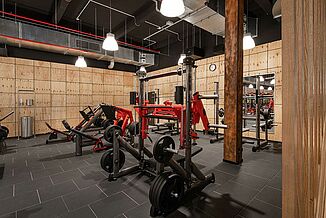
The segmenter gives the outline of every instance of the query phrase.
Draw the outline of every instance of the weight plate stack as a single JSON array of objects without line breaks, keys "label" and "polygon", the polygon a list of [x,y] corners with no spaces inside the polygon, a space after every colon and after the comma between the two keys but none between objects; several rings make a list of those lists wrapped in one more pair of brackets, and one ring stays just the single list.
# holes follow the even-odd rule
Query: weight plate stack
[{"label": "weight plate stack", "polygon": [[[113,149],[110,149],[103,154],[100,162],[102,169],[109,173],[113,173]],[[122,168],[125,162],[125,155],[123,151],[121,150],[119,150],[119,171]]]},{"label": "weight plate stack", "polygon": [[150,201],[152,205],[151,212],[151,216],[156,216],[162,214],[167,214],[172,212],[177,209],[180,203],[183,198],[185,189],[184,179],[180,175],[171,173],[164,173],[156,177],[150,189],[149,195]]}]

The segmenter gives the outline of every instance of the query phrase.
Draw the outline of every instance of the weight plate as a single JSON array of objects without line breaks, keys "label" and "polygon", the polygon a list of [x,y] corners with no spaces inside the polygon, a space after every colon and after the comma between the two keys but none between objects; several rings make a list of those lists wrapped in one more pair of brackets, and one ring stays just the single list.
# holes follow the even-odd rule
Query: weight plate
[{"label": "weight plate", "polygon": [[162,136],[162,137],[158,139],[154,145],[153,151],[153,155],[156,161],[157,161],[160,163],[164,163],[164,164],[168,163],[171,158],[173,157],[173,153],[167,151],[164,149],[170,148],[175,149],[175,143],[172,137],[170,136]]},{"label": "weight plate", "polygon": [[[100,162],[102,169],[109,173],[113,173],[113,149],[110,149],[103,154]],[[123,151],[121,150],[119,150],[119,171],[122,168],[125,162],[125,155]]]},{"label": "weight plate", "polygon": [[108,142],[113,143],[113,135],[115,130],[117,130],[119,135],[122,135],[122,131],[121,127],[113,125],[110,126],[105,129],[104,135],[104,139]]},{"label": "weight plate", "polygon": [[160,176],[161,178],[157,181],[156,188],[156,192],[152,194],[154,195],[153,198],[154,201],[151,201],[153,207],[158,209],[161,213],[167,214],[177,209],[184,195],[185,188],[183,179],[180,175],[176,174],[167,174]]}]

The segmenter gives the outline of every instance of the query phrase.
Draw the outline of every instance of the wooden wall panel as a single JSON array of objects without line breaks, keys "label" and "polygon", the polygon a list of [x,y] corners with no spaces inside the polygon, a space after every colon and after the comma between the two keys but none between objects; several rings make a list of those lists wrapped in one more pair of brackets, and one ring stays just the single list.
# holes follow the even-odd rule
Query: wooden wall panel
[{"label": "wooden wall panel", "polygon": [[51,68],[49,67],[34,66],[35,81],[36,80],[41,80],[45,81],[44,80],[48,81],[51,80]]},{"label": "wooden wall panel", "polygon": [[66,80],[66,69],[64,68],[51,68],[51,81],[56,81],[65,82]]},{"label": "wooden wall panel", "polygon": [[326,218],[326,118],[326,61],[325,57],[326,51],[326,46],[325,42],[326,36],[325,30],[326,22],[326,0],[320,0],[310,1],[308,0],[288,0],[282,2],[282,61],[283,102],[287,102],[283,105],[283,124],[282,177],[282,216],[288,218]]},{"label": "wooden wall panel", "polygon": [[25,65],[16,65],[16,78],[20,79],[24,79],[28,80],[30,79],[34,79],[34,68],[33,66]]},{"label": "wooden wall panel", "polygon": [[[35,89],[35,113],[37,124],[36,133],[41,134],[49,131],[44,124],[44,122],[53,123],[54,127],[62,129],[61,119],[66,119],[77,124],[81,118],[78,111],[86,106],[94,106],[100,103],[104,103],[113,104],[114,102],[119,106],[129,106],[129,91],[133,90],[134,84],[134,74],[130,73],[108,70],[92,68],[79,69],[72,65],[22,59],[5,57],[0,57],[0,92],[2,99],[0,103],[0,116],[4,115],[11,110],[15,110],[17,115],[5,121],[9,125],[12,137],[18,135],[18,113],[17,106],[18,90],[25,89]],[[21,115],[33,115],[33,109],[21,109]],[[33,94],[21,94],[23,99],[34,98]],[[114,99],[116,93],[118,97]],[[128,96],[128,103],[126,100]]]},{"label": "wooden wall panel", "polygon": [[0,66],[0,73],[1,71],[0,77],[5,78],[15,78],[15,65],[10,63],[1,63]]}]

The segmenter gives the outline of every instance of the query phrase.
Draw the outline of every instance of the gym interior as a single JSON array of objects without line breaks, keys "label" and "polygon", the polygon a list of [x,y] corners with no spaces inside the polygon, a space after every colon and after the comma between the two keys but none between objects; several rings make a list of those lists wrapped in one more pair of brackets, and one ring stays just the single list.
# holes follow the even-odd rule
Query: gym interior
[{"label": "gym interior", "polygon": [[1,0],[0,21],[0,174],[0,218],[41,217],[99,217],[135,218],[160,217],[251,218],[255,217],[326,218],[326,95],[325,50],[326,2],[322,0],[134,0]]}]

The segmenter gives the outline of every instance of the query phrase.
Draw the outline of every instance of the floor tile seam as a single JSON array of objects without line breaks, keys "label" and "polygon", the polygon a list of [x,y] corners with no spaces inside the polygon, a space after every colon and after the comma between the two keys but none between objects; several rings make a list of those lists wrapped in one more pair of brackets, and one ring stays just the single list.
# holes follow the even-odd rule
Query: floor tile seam
[{"label": "floor tile seam", "polygon": [[123,195],[124,194],[131,200],[135,203],[138,205],[136,206],[140,206],[140,203],[139,203],[125,192],[126,191],[122,191]]},{"label": "floor tile seam", "polygon": [[261,188],[262,189],[258,191],[250,200],[239,212],[237,215],[238,215],[249,206],[252,201],[253,203],[254,198],[255,200],[257,195],[258,196],[267,185],[266,184]]},{"label": "floor tile seam", "polygon": [[[270,180],[266,178],[259,176],[251,174],[245,171],[240,172],[249,176],[255,177],[261,179],[266,180],[266,182],[269,182]],[[240,174],[236,175],[237,176]]]},{"label": "floor tile seam", "polygon": [[[251,186],[244,184],[242,184],[242,183],[231,180],[230,182],[232,182],[245,187],[249,189],[250,189],[260,192],[262,188],[260,189],[251,187]],[[263,187],[265,187],[266,184],[265,183]]]},{"label": "floor tile seam", "polygon": [[270,206],[274,206],[273,207],[283,210],[281,209],[283,208],[276,205],[272,204],[260,199],[255,197],[255,200],[259,201],[266,204]]}]

